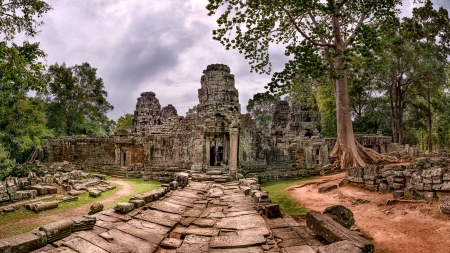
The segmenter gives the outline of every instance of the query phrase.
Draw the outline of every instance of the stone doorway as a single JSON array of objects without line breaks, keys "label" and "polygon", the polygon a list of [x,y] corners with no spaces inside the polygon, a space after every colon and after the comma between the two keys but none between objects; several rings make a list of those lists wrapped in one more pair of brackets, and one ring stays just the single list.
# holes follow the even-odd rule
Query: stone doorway
[{"label": "stone doorway", "polygon": [[205,159],[205,163],[210,166],[222,166],[228,164],[229,148],[229,142],[230,142],[228,133],[218,133],[214,134],[208,134],[206,140],[206,149],[207,153]]}]

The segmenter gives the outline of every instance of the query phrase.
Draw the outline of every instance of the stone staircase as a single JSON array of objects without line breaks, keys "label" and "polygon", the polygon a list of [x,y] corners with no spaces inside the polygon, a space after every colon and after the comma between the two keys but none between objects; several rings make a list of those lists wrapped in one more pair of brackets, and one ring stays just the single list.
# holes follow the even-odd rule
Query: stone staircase
[{"label": "stone staircase", "polygon": [[228,182],[233,180],[233,177],[228,173],[228,169],[224,166],[208,166],[205,173],[193,172],[191,172],[191,178],[195,181],[213,181],[217,183],[221,183]]},{"label": "stone staircase", "polygon": [[120,167],[120,169],[114,170],[114,172],[112,174],[113,177],[122,178],[128,177],[127,176],[128,167]]}]

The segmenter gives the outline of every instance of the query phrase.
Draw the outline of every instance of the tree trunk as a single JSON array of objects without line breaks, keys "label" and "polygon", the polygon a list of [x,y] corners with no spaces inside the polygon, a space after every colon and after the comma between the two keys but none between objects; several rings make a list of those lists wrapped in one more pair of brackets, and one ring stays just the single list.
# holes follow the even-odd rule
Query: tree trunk
[{"label": "tree trunk", "polygon": [[432,138],[432,123],[431,106],[431,95],[430,82],[428,82],[428,95],[427,93],[428,99],[428,110],[427,112],[429,129],[428,130],[428,146],[429,152],[431,152],[433,151]]},{"label": "tree trunk", "polygon": [[366,164],[360,156],[357,147],[354,136],[350,112],[349,98],[348,93],[348,86],[347,79],[345,73],[339,77],[341,78],[335,80],[335,91],[337,114],[337,129],[338,135],[335,147],[333,149],[330,154],[330,155],[335,157],[340,156],[340,164],[341,168],[357,167],[362,166]]}]

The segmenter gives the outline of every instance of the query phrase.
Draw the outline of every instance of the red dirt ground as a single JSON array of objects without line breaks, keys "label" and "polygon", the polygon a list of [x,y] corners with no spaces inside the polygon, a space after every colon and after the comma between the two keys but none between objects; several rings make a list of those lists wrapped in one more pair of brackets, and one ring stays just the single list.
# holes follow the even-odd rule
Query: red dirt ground
[{"label": "red dirt ground", "polygon": [[[302,182],[290,187],[289,193],[300,204],[310,210],[321,212],[328,206],[339,204],[343,205],[350,209],[354,214],[357,226],[361,228],[361,232],[373,240],[376,253],[450,253],[450,216],[439,212],[439,205],[442,201],[433,201],[429,203],[398,203],[394,205],[385,206],[385,201],[392,198],[392,193],[383,193],[372,192],[352,186],[343,186],[329,192],[323,193],[318,193],[318,188],[326,184],[337,184],[345,177],[345,173],[333,175],[321,177],[307,182]],[[305,223],[304,218],[301,222]]]}]

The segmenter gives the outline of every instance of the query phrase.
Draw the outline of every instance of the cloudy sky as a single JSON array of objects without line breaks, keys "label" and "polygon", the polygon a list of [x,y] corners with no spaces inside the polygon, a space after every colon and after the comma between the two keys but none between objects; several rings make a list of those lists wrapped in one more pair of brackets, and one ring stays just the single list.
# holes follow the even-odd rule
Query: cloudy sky
[{"label": "cloudy sky", "polygon": [[[219,42],[212,40],[211,32],[216,26],[216,17],[208,17],[206,9],[207,0],[66,0],[46,0],[54,8],[44,16],[40,34],[33,41],[39,41],[43,50],[47,53],[47,65],[64,62],[69,66],[86,62],[98,69],[98,76],[104,80],[105,88],[108,93],[108,101],[116,108],[107,115],[115,120],[126,113],[133,113],[136,101],[142,91],[154,91],[162,107],[172,103],[176,108],[179,115],[185,115],[186,111],[198,103],[197,90],[200,86],[202,72],[208,64],[221,63],[229,65],[235,78],[243,114],[248,100],[257,92],[264,92],[264,86],[271,80],[269,76],[250,73],[250,67],[244,57],[235,51],[226,51]],[[271,56],[275,71],[281,70],[286,60],[282,46],[273,49]],[[442,6],[450,9],[450,0],[434,0],[435,7]],[[412,10],[412,0],[404,0],[403,8],[406,14]]]}]

